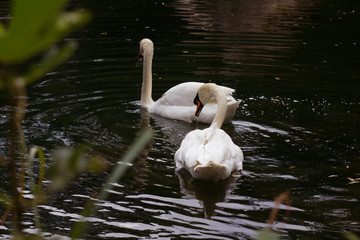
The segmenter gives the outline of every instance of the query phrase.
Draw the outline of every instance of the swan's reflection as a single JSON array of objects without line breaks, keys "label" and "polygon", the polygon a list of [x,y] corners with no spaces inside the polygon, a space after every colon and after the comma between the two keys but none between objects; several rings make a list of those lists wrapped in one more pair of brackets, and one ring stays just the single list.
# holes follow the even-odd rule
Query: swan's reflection
[{"label": "swan's reflection", "polygon": [[[133,162],[134,167],[132,168],[135,172],[134,177],[137,182],[142,183],[143,186],[146,186],[143,184],[149,181],[149,180],[148,176],[151,175],[152,171],[148,166],[147,168],[147,159],[151,148],[152,148],[154,142],[153,138],[148,145],[142,150],[138,156],[136,161]],[[141,129],[148,128],[153,129],[151,125],[150,124],[150,114],[145,109],[141,108],[140,111],[140,116],[139,129],[140,129],[137,134],[141,133]]]},{"label": "swan's reflection", "polygon": [[180,181],[180,185],[182,192],[186,198],[195,198],[200,201],[204,211],[205,218],[210,219],[215,215],[215,210],[220,208],[215,205],[219,202],[224,202],[226,197],[231,191],[235,189],[236,185],[236,177],[232,176],[224,180],[217,182],[204,181],[198,180],[194,180],[189,172],[184,169],[182,169],[177,172]]},{"label": "swan's reflection", "polygon": [[155,137],[139,155],[136,161],[134,161],[132,170],[135,171],[134,177],[136,181],[141,183],[145,183],[149,181],[149,177],[148,176],[153,174],[151,168],[148,167],[148,159],[149,153],[154,144],[155,141],[159,141],[159,138],[171,143],[174,147],[174,151],[179,146],[181,142],[184,137],[189,131],[193,130],[195,126],[191,124],[180,121],[169,119],[159,116],[155,114],[151,114],[144,108],[140,107],[140,118],[139,127],[140,131],[144,128],[149,128],[154,129],[156,133]]},{"label": "swan's reflection", "polygon": [[[188,132],[192,131],[193,130],[197,127],[195,123],[187,123],[187,122],[170,119],[154,114],[150,114],[151,118],[152,119],[153,119],[155,124],[153,125],[160,127],[161,129],[161,134],[165,134],[167,141],[168,141],[173,145],[177,147],[179,147],[181,143],[181,142]],[[202,124],[200,125],[204,125],[206,124]]]}]

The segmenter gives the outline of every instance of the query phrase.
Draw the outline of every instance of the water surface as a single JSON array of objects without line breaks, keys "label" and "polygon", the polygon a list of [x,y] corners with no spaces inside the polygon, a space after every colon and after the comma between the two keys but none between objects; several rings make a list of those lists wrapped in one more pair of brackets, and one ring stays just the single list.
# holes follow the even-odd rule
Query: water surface
[{"label": "water surface", "polygon": [[[70,7],[91,9],[93,16],[93,22],[71,37],[79,42],[80,48],[71,60],[28,88],[29,100],[27,115],[23,126],[29,146],[38,145],[45,149],[49,158],[51,152],[62,146],[74,147],[84,142],[92,144],[94,151],[106,157],[110,164],[116,164],[143,124],[150,124],[156,133],[152,143],[132,165],[124,177],[116,184],[107,201],[99,203],[99,213],[90,219],[91,227],[86,239],[252,239],[258,229],[265,227],[274,204],[272,198],[289,189],[291,199],[290,216],[285,218],[287,206],[282,205],[274,228],[280,231],[283,239],[341,239],[344,231],[360,232],[359,184],[352,184],[347,178],[359,178],[360,67],[359,52],[360,40],[360,5],[355,1],[318,0],[286,1],[237,1],[233,0],[217,1],[108,1],[74,1]],[[142,71],[142,65],[136,62],[139,41],[145,37],[151,38],[155,43],[153,96],[156,100],[171,86],[186,81],[212,82],[236,89],[235,97],[243,100],[231,124],[226,124],[222,127],[242,149],[245,155],[243,176],[216,183],[190,182],[187,173],[175,174],[173,156],[187,132],[206,125],[169,120],[143,111],[139,105]],[[97,176],[83,175],[45,205],[40,206],[41,219],[46,232],[67,236],[87,200],[103,186],[108,172]],[[0,93],[0,154],[6,154],[8,146],[8,106],[4,105],[4,93]],[[0,228],[0,234],[6,238],[8,223]],[[29,213],[28,231],[35,228]],[[1,5],[1,14],[6,14],[6,6]]]}]

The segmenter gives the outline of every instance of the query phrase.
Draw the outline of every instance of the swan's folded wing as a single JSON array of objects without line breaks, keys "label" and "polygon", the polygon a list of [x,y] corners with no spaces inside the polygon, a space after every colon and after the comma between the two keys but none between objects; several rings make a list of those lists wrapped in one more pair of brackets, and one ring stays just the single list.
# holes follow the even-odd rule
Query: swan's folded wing
[{"label": "swan's folded wing", "polygon": [[192,119],[192,115],[194,115],[196,107],[195,105],[189,106],[176,106],[162,105],[158,102],[156,102],[148,108],[149,113],[154,113],[162,116],[167,118],[179,120],[189,122],[191,123],[193,121]]},{"label": "swan's folded wing", "polygon": [[162,105],[175,106],[192,106],[194,105],[193,101],[197,93],[199,87],[205,83],[195,82],[186,82],[177,85],[171,88],[163,94],[163,95],[157,102]]},{"label": "swan's folded wing", "polygon": [[229,143],[227,140],[228,135],[220,129],[216,129],[212,134],[210,139],[208,140],[206,145],[205,146],[205,150],[207,154],[203,154],[205,155],[203,156],[207,158],[203,160],[205,161],[203,162],[207,162],[211,161],[217,164],[223,164],[223,162],[227,160],[231,154],[230,155],[228,151],[229,149]]},{"label": "swan's folded wing", "polygon": [[[178,106],[191,106],[193,105],[193,101],[198,91],[199,87],[203,85],[205,83],[197,82],[184,82],[173,87],[166,91],[158,101],[161,105]],[[235,101],[232,97],[232,95],[235,91],[236,90],[228,87],[220,86],[219,86],[226,94],[228,98],[231,98]]]},{"label": "swan's folded wing", "polygon": [[207,153],[203,156],[209,156],[209,159],[205,159],[208,161],[212,161],[217,164],[221,164],[226,166],[232,171],[242,170],[243,154],[240,148],[235,144],[233,142],[229,135],[227,135],[222,129],[218,129],[214,133],[210,141],[206,145],[206,149]]},{"label": "swan's folded wing", "polygon": [[177,169],[182,168],[187,168],[187,169],[195,167],[198,163],[199,150],[200,152],[204,141],[203,140],[203,132],[200,130],[193,130],[186,135],[182,142],[180,147],[176,152],[174,157]]}]

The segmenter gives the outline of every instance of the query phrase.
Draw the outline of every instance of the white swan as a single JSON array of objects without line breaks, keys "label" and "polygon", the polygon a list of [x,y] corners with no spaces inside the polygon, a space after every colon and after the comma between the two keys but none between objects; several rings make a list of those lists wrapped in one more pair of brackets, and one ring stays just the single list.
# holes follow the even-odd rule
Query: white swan
[{"label": "white swan", "polygon": [[[200,122],[207,123],[211,123],[215,115],[217,107],[216,101],[212,100],[205,107],[202,114],[199,118],[195,118],[194,114],[193,114],[196,108],[193,104],[192,100],[196,94],[198,90],[204,83],[194,82],[188,82],[182,83],[171,88],[166,92],[165,92],[161,98],[154,102],[152,98],[152,61],[154,49],[153,42],[149,39],[144,38],[140,42],[140,50],[138,59],[143,59],[143,78],[141,94],[141,106],[147,109],[150,113],[154,113],[168,118],[190,122],[194,121],[195,119]],[[226,87],[221,87],[226,95],[228,109],[224,121],[229,122],[233,117],[240,102],[236,100],[232,97],[232,93],[236,90]]]},{"label": "white swan", "polygon": [[209,83],[210,84],[205,84],[200,87],[194,101],[197,106],[195,115],[199,115],[204,105],[213,97],[217,100],[218,108],[215,117],[210,127],[202,130],[194,130],[188,133],[183,140],[180,147],[176,152],[174,158],[177,170],[184,168],[190,172],[193,178],[211,181],[217,181],[225,179],[234,171],[238,171],[242,170],[243,154],[241,149],[233,143],[232,139],[224,131],[220,129],[225,118],[227,107],[226,93],[217,85]]}]

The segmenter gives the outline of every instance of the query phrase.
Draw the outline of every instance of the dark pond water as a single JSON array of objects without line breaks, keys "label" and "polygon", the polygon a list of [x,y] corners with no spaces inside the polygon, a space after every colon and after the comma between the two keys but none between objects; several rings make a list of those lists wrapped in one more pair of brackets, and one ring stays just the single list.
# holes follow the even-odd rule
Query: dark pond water
[{"label": "dark pond water", "polygon": [[[79,42],[80,48],[70,61],[28,88],[29,96],[28,112],[23,126],[29,146],[38,145],[45,149],[48,155],[57,148],[63,146],[73,147],[84,142],[92,144],[94,151],[104,156],[114,166],[137,134],[142,121],[147,119],[155,132],[155,137],[143,157],[137,159],[119,183],[115,184],[108,201],[99,203],[99,213],[91,219],[91,227],[86,239],[252,239],[258,230],[266,226],[273,204],[273,197],[289,189],[291,198],[290,217],[285,217],[285,206],[281,205],[275,228],[281,232],[283,239],[343,239],[342,234],[345,230],[360,234],[360,184],[352,184],[348,178],[360,178],[360,123],[360,3],[355,0],[315,0],[287,1],[283,0],[167,1],[73,1],[71,6],[90,9],[93,14],[93,22],[71,37]],[[216,184],[200,183],[188,184],[188,180],[175,175],[173,156],[187,132],[197,128],[196,124],[177,122],[156,116],[150,116],[139,107],[142,66],[136,62],[139,41],[145,37],[151,38],[155,43],[153,98],[157,98],[173,85],[186,81],[212,82],[236,89],[236,97],[243,100],[232,122],[222,127],[242,149],[245,155],[243,176]],[[107,173],[97,176],[85,175],[80,177],[65,190],[40,207],[41,219],[46,232],[67,236],[86,201],[103,186]],[[4,94],[0,92],[0,155],[7,152],[8,108],[5,104]],[[6,19],[7,6],[0,4],[1,19]],[[0,227],[0,235],[5,238],[9,224]],[[34,227],[29,213],[28,230],[32,231]]]}]

